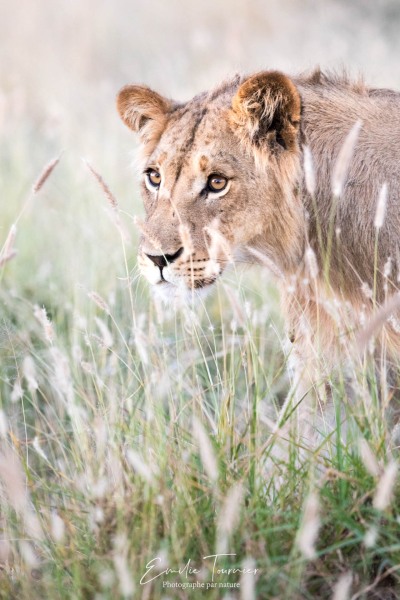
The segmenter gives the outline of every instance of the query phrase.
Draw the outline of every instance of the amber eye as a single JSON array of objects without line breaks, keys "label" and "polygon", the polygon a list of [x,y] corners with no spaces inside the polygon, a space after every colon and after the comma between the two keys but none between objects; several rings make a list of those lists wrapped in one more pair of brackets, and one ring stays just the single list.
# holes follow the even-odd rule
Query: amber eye
[{"label": "amber eye", "polygon": [[207,184],[208,191],[213,192],[218,192],[223,191],[226,187],[228,183],[228,179],[224,177],[219,175],[213,174],[208,177]]},{"label": "amber eye", "polygon": [[161,176],[159,172],[153,169],[151,169],[146,172],[147,179],[151,186],[157,188],[160,186],[161,180]]}]

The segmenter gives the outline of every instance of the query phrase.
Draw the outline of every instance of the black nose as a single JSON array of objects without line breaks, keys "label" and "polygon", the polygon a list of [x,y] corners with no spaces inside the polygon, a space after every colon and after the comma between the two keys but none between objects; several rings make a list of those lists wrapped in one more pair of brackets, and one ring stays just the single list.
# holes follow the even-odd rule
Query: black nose
[{"label": "black nose", "polygon": [[165,267],[169,264],[174,262],[175,260],[179,258],[183,251],[183,247],[181,247],[178,251],[173,254],[166,254],[158,256],[155,256],[147,254],[146,255],[155,265],[161,269]]}]

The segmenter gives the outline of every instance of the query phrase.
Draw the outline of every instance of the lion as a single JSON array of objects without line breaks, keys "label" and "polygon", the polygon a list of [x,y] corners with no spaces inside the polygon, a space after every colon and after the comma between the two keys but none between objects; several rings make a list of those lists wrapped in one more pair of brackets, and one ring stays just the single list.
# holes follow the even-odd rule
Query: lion
[{"label": "lion", "polygon": [[[399,278],[400,206],[400,95],[391,90],[369,88],[361,81],[353,82],[345,75],[327,75],[319,71],[292,77],[276,71],[267,71],[248,76],[238,76],[183,103],[171,100],[144,86],[128,85],[119,92],[116,105],[123,122],[141,137],[140,163],[142,192],[146,215],[142,228],[138,261],[141,272],[162,296],[169,298],[185,293],[189,296],[211,288],[231,261],[266,264],[280,284],[297,373],[295,380],[301,399],[321,375],[321,369],[329,369],[347,352],[358,331],[364,331],[369,318],[396,292]],[[399,354],[399,327],[394,315],[384,313],[384,322],[379,324],[379,347],[389,348],[394,356]],[[319,409],[320,402],[305,404],[302,420],[308,422]],[[352,347],[365,343],[360,336]]]}]

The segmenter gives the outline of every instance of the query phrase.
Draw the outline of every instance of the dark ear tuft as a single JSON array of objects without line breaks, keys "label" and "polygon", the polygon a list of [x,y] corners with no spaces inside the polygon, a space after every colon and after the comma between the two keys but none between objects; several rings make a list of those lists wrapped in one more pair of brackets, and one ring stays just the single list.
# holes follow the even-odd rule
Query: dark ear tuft
[{"label": "dark ear tuft", "polygon": [[279,144],[287,150],[293,150],[297,148],[297,144],[301,105],[299,92],[293,82],[284,74],[272,71],[259,73],[246,80],[239,88],[232,102],[233,114],[233,121],[242,139],[249,141],[260,150],[268,145]]},{"label": "dark ear tuft", "polygon": [[169,111],[172,107],[172,102],[164,98],[156,92],[145,86],[126,85],[119,93],[117,97],[117,108],[121,118],[126,125],[131,129],[136,132],[140,131],[146,123],[150,120],[161,122],[165,122],[166,116]]}]

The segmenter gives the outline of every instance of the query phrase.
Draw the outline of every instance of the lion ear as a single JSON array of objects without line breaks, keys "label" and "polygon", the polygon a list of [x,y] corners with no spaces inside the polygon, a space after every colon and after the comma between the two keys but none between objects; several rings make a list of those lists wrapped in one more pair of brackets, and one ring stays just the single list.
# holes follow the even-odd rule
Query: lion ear
[{"label": "lion ear", "polygon": [[117,96],[117,108],[121,118],[126,125],[135,132],[139,132],[150,120],[161,124],[165,122],[168,113],[171,109],[173,103],[156,92],[145,86],[127,85],[121,89]]},{"label": "lion ear", "polygon": [[240,137],[255,146],[260,150],[267,145],[278,144],[288,150],[296,149],[300,119],[301,102],[299,93],[293,82],[285,75],[279,72],[272,71],[258,73],[245,81],[239,88],[233,100],[232,105],[235,126],[240,130]]}]

